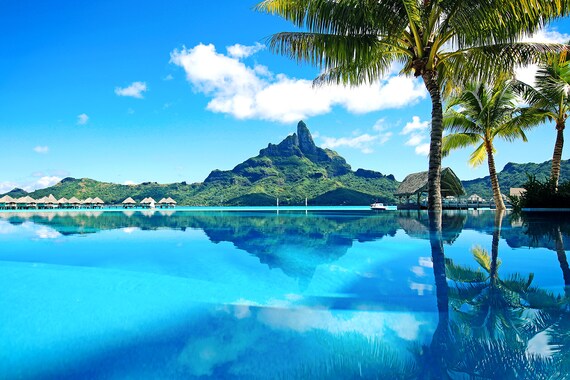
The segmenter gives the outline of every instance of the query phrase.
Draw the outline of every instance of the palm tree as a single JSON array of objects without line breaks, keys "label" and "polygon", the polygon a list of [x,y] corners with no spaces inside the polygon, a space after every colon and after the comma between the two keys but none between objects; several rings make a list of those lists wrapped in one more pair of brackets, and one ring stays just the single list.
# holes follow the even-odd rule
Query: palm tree
[{"label": "palm tree", "polygon": [[324,68],[324,73],[316,79],[316,83],[341,83],[355,85],[376,80],[389,71],[393,63],[403,64],[402,73],[422,78],[432,100],[432,113],[428,184],[428,209],[441,211],[441,168],[443,128],[441,91],[467,79],[493,78],[498,72],[511,71],[513,67],[537,61],[544,52],[560,50],[560,45],[515,42],[524,35],[535,32],[550,19],[568,14],[570,5],[567,1],[537,0],[496,0],[486,1],[446,0],[264,0],[256,6],[257,10],[281,16],[304,31],[277,33],[269,39],[272,50],[300,61],[306,61]]},{"label": "palm tree", "polygon": [[534,87],[522,82],[518,83],[517,89],[521,94],[523,98],[536,112],[540,112],[542,116],[538,123],[544,122],[547,120],[555,122],[557,134],[552,160],[551,179],[556,189],[558,186],[562,154],[564,142],[564,132],[566,120],[570,109],[570,61],[567,60],[566,53],[553,54],[549,57],[547,63],[540,66],[535,77],[535,83]]},{"label": "palm tree", "polygon": [[496,210],[505,210],[494,161],[494,138],[499,138],[510,141],[520,138],[524,141],[528,141],[523,131],[536,125],[536,118],[532,112],[520,112],[513,88],[514,82],[509,80],[498,80],[493,86],[477,83],[468,84],[460,93],[450,99],[443,118],[443,127],[451,132],[443,138],[443,154],[447,155],[450,150],[471,146],[476,146],[475,151],[471,154],[469,162],[472,166],[477,166],[483,163],[487,159]]}]

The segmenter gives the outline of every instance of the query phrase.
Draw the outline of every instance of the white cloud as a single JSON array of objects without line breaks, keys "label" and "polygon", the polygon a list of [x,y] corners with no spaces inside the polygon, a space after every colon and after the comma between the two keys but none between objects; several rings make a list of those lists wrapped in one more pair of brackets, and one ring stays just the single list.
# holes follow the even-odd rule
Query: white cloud
[{"label": "white cloud", "polygon": [[123,185],[136,185],[137,183],[133,181],[129,180],[127,180],[123,182]]},{"label": "white cloud", "polygon": [[174,79],[173,75],[172,74],[168,74],[164,79],[165,81],[169,81]]},{"label": "white cloud", "polygon": [[412,146],[417,146],[423,142],[423,141],[426,137],[425,135],[417,134],[412,134],[408,140],[406,141],[405,145]]},{"label": "white cloud", "polygon": [[361,150],[364,153],[368,154],[373,152],[373,149],[371,147],[371,143],[377,140],[379,136],[374,136],[367,134],[363,134],[358,136],[353,137],[349,137],[335,138],[322,136],[323,143],[320,145],[324,148],[329,148],[333,149],[335,148],[344,146]]},{"label": "white cloud", "polygon": [[425,121],[423,122],[421,121],[419,116],[413,116],[411,122],[406,123],[401,133],[401,134],[406,135],[412,132],[419,131],[424,131],[429,128],[429,121]]},{"label": "white cloud", "polygon": [[77,116],[77,125],[85,125],[89,121],[89,117],[87,114],[83,113]]},{"label": "white cloud", "polygon": [[32,149],[37,153],[41,154],[45,154],[49,152],[49,147],[47,146],[37,146]]},{"label": "white cloud", "polygon": [[323,136],[317,133],[312,136],[323,141],[321,145],[324,148],[328,148],[333,149],[339,147],[347,147],[360,150],[362,153],[369,154],[374,152],[374,147],[385,143],[393,136],[392,132],[386,130],[387,128],[384,123],[385,123],[384,119],[379,119],[372,128],[376,132],[372,133],[363,133],[359,130],[354,130],[351,137],[342,137],[338,138]]},{"label": "white cloud", "polygon": [[416,146],[415,150],[416,154],[421,155],[428,156],[429,154],[430,148],[430,144],[428,143],[424,143],[417,146]]},{"label": "white cloud", "polygon": [[171,62],[185,69],[187,79],[195,90],[212,98],[206,107],[209,111],[229,114],[239,119],[260,119],[290,123],[307,117],[329,113],[335,105],[342,107],[353,113],[366,113],[383,109],[408,106],[427,96],[425,89],[419,80],[405,77],[391,76],[371,84],[354,87],[348,87],[329,85],[314,87],[312,80],[292,78],[284,74],[272,74],[266,66],[257,65],[250,67],[240,61],[245,47],[235,48],[227,55],[218,53],[214,45],[200,44],[190,49],[174,50],[171,54]]},{"label": "white cloud", "polygon": [[[567,43],[570,39],[570,34],[561,33],[556,30],[546,28],[539,31],[532,36],[523,38],[522,42],[530,42],[553,43]],[[516,78],[530,85],[534,85],[534,80],[536,73],[538,69],[538,65],[528,65],[530,66],[521,67],[516,70]]]},{"label": "white cloud", "polygon": [[411,122],[406,123],[406,124],[400,133],[402,135],[410,135],[408,139],[405,143],[405,145],[415,147],[415,153],[419,155],[429,155],[429,148],[430,144],[424,142],[428,137],[427,130],[428,132],[430,124],[429,121],[421,121],[420,117],[414,115]]},{"label": "white cloud", "polygon": [[5,182],[0,182],[0,194],[3,194],[8,192],[17,187],[18,187],[18,184],[14,182],[8,181],[3,181]]},{"label": "white cloud", "polygon": [[62,178],[57,176],[42,176],[42,177],[24,181],[19,182],[15,182],[11,181],[0,182],[0,194],[8,192],[15,188],[20,188],[28,192],[31,192],[35,190],[44,188],[49,187],[54,185],[62,180]]},{"label": "white cloud", "polygon": [[35,186],[39,186],[36,189],[49,187],[54,185],[62,180],[62,178],[57,176],[45,176],[40,178],[36,181]]},{"label": "white cloud", "polygon": [[266,46],[257,42],[254,46],[247,46],[239,44],[232,45],[226,48],[229,56],[233,58],[245,58],[250,56],[266,48]]},{"label": "white cloud", "polygon": [[119,96],[124,96],[137,98],[142,99],[143,97],[143,93],[147,91],[147,86],[145,82],[134,82],[129,86],[124,88],[118,87],[115,88],[115,94]]}]

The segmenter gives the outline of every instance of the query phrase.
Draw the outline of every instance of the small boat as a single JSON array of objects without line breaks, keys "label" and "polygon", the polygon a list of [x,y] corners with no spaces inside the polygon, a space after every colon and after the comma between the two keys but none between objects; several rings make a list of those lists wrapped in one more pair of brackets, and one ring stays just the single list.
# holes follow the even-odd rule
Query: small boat
[{"label": "small boat", "polygon": [[372,210],[382,211],[387,210],[387,207],[382,203],[378,203],[376,202],[370,205],[370,206]]}]

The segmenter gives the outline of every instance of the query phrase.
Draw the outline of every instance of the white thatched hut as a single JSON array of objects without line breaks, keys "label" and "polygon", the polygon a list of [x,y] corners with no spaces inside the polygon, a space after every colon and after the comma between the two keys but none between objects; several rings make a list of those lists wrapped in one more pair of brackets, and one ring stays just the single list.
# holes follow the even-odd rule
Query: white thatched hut
[{"label": "white thatched hut", "polygon": [[129,197],[122,202],[124,208],[133,208],[136,206],[136,202],[133,198]]},{"label": "white thatched hut", "polygon": [[69,205],[73,208],[80,208],[82,203],[78,198],[74,197],[73,197],[68,200]]},{"label": "white thatched hut", "polygon": [[16,202],[11,196],[7,195],[6,195],[0,198],[0,208],[4,209],[8,209],[15,208],[16,206]]}]

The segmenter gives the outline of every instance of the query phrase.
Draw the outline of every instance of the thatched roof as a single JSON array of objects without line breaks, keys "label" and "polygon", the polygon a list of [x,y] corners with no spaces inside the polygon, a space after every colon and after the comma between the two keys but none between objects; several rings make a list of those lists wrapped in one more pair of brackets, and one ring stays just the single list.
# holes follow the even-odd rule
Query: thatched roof
[{"label": "thatched roof", "polygon": [[23,196],[25,197],[18,198],[16,201],[16,203],[28,204],[31,203],[36,203],[38,202],[31,197],[29,196]]},{"label": "thatched roof", "polygon": [[93,203],[93,199],[90,197],[89,197],[82,202],[82,203],[87,204],[91,204]]},{"label": "thatched roof", "polygon": [[96,197],[93,199],[93,203],[96,204],[104,204],[105,202],[98,197]]},{"label": "thatched roof", "polygon": [[130,197],[129,197],[123,201],[122,204],[136,204],[136,200],[135,202],[134,199]]},{"label": "thatched roof", "polygon": [[477,202],[482,202],[485,200],[477,194],[473,194],[468,197],[468,201]]},{"label": "thatched roof", "polygon": [[73,197],[68,200],[68,203],[75,204],[80,204],[81,202],[78,198],[74,197]]},{"label": "thatched roof", "polygon": [[152,197],[149,197],[145,198],[139,203],[144,204],[156,203],[156,202]]},{"label": "thatched roof", "polygon": [[166,199],[167,203],[172,204],[176,204],[177,202],[170,197],[169,197]]},{"label": "thatched roof", "polygon": [[0,198],[0,203],[13,203],[14,201],[14,199],[8,195],[6,195]]},{"label": "thatched roof", "polygon": [[167,198],[163,198],[157,203],[161,204],[165,204],[169,202],[168,201]]},{"label": "thatched roof", "polygon": [[48,195],[46,203],[54,204],[58,203],[57,199],[51,194],[49,194],[49,197]]},{"label": "thatched roof", "polygon": [[[428,171],[408,175],[400,185],[395,193],[396,196],[411,196],[420,193],[427,192],[428,178]],[[441,191],[443,197],[450,196],[460,196],[466,194],[460,180],[450,168],[444,168],[441,173]]]},{"label": "thatched roof", "polygon": [[60,204],[65,204],[69,203],[69,200],[64,197],[63,197],[56,202]]}]

